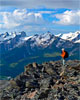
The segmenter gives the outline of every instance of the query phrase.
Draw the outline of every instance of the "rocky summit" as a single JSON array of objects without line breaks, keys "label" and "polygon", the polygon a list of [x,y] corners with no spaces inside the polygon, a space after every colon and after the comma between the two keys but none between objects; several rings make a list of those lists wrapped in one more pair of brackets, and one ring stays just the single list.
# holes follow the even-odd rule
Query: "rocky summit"
[{"label": "rocky summit", "polygon": [[40,64],[35,63],[29,64],[23,69],[25,69],[24,72],[19,75],[15,78],[8,81],[4,82],[4,86],[2,83],[1,86],[2,86],[0,92],[0,96],[1,100],[80,100],[80,61],[76,60],[72,61],[73,60],[67,60],[65,66],[62,65],[62,61],[53,61],[47,62]]}]

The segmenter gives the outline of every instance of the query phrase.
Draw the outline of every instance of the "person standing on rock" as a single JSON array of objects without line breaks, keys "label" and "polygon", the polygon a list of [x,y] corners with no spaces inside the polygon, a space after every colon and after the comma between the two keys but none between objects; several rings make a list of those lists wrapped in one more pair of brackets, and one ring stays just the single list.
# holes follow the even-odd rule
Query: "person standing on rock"
[{"label": "person standing on rock", "polygon": [[61,56],[63,60],[63,67],[65,64],[65,58],[68,58],[68,52],[63,49],[65,48],[62,48],[62,52]]},{"label": "person standing on rock", "polygon": [[62,54],[61,54],[63,66],[62,69],[62,73],[59,75],[62,76],[63,75],[65,71],[65,66],[64,68],[65,64],[65,58],[68,58],[68,52],[63,49],[65,48],[62,48]]}]

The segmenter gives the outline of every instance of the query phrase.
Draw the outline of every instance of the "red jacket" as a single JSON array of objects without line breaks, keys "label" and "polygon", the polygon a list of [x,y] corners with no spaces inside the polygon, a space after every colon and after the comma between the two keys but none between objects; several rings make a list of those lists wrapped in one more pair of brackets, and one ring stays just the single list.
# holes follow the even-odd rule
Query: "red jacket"
[{"label": "red jacket", "polygon": [[66,53],[63,49],[61,56],[63,58],[65,58]]}]

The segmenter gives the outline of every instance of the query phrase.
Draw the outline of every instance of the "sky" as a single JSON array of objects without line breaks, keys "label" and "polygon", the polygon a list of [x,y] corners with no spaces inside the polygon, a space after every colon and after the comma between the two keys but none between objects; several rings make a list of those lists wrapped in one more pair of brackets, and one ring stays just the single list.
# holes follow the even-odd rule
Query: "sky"
[{"label": "sky", "polygon": [[19,32],[24,31],[29,35],[38,34],[42,34],[48,31],[49,31],[54,34],[64,33],[73,32],[80,30],[80,5],[80,0],[0,0],[0,34],[6,32],[15,32],[13,31]]}]

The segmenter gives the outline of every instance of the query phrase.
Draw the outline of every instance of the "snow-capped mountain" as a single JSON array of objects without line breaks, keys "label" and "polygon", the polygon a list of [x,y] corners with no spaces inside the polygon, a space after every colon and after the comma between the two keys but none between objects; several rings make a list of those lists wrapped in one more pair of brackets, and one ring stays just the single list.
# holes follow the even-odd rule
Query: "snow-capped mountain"
[{"label": "snow-capped mountain", "polygon": [[7,32],[0,35],[0,41],[2,44],[2,42],[10,40],[18,36],[19,38],[24,37],[26,37],[26,34],[23,30],[22,32],[16,33],[17,32],[9,33]]},{"label": "snow-capped mountain", "polygon": [[[36,40],[36,42],[38,45],[46,43],[44,44],[49,45],[50,44],[50,40],[49,42],[50,38],[53,38],[54,37],[54,35],[50,33],[51,32],[48,32],[44,34],[38,35],[38,34],[31,36],[27,36],[25,32],[23,31],[21,32],[17,33],[15,32],[11,33],[5,32],[7,33],[0,34],[0,43],[2,43],[6,41],[6,42],[10,43],[10,40],[14,40],[13,39],[18,37],[18,41],[16,42],[26,41],[30,38],[32,38],[32,40]],[[61,38],[62,39],[71,41],[75,43],[80,43],[80,31],[77,31],[73,33],[72,32],[64,34],[61,34],[61,33],[57,35],[55,35],[57,37]],[[52,39],[52,41],[53,41],[53,40]]]},{"label": "snow-capped mountain", "polygon": [[[60,35],[56,36],[50,33],[49,32],[44,34],[39,34],[41,35],[37,34],[32,36],[27,36],[25,32],[21,32],[19,33],[13,32],[15,33],[9,33],[1,34],[0,37],[0,60],[1,64],[0,65],[2,72],[4,72],[4,76],[8,71],[9,70],[10,72],[8,73],[13,72],[13,74],[17,72],[17,69],[19,69],[19,71],[22,71],[22,69],[25,65],[26,64],[30,63],[31,62],[36,62],[34,61],[41,63],[39,62],[43,62],[53,60],[61,60],[60,53],[61,55],[61,49],[64,48],[65,48],[66,52],[67,50],[69,54],[69,59],[79,59],[80,61],[80,53],[78,52],[80,48],[78,47],[80,47],[80,43],[73,43],[75,42],[71,41],[71,39],[74,40],[79,41],[78,36],[79,35],[80,37],[80,35],[78,33],[74,32],[76,33],[74,34],[78,34],[78,35],[73,36],[74,35],[70,35],[71,37],[69,38],[71,38],[69,41],[67,38],[63,39],[59,37],[63,34],[58,34]],[[1,39],[2,37],[2,41]],[[13,71],[14,69],[14,73]],[[74,37],[76,38],[73,38]]]},{"label": "snow-capped mountain", "polygon": [[54,36],[55,37],[53,34],[49,33],[44,33],[46,34],[37,35],[37,34],[32,37],[31,40],[31,41],[35,42],[31,44],[32,48],[34,46],[41,46],[45,48],[46,47],[51,44],[54,40]]},{"label": "snow-capped mountain", "polygon": [[23,42],[23,40],[22,39],[26,37],[26,34],[23,30],[22,32],[16,33],[17,32],[10,33],[6,32],[6,33],[0,35],[0,42],[1,52],[3,52],[14,48],[15,46],[16,48],[16,45],[24,43]]},{"label": "snow-capped mountain", "polygon": [[80,45],[80,42],[77,43],[77,42],[74,43],[74,41],[78,41],[80,40],[80,33],[75,32],[75,34],[74,35],[69,33],[70,34],[66,35],[60,34],[56,36],[52,34],[49,32],[48,32],[44,34],[39,34],[41,35],[37,34],[32,36],[27,36],[25,32],[21,32],[17,33],[16,32],[10,33],[6,32],[6,33],[0,35],[0,63],[1,73],[2,71],[1,75],[8,76],[14,75],[12,76],[14,76],[20,73],[17,72],[22,72],[23,69],[24,71],[24,67],[25,65],[36,61],[36,62],[40,63],[53,60],[61,60],[61,55],[60,57],[61,51],[62,50],[60,49],[65,48],[66,52],[67,50],[69,54],[69,58],[67,59],[73,59],[77,60],[76,59],[80,60],[80,53],[78,52],[80,48],[79,49]]},{"label": "snow-capped mountain", "polygon": [[6,32],[5,34],[1,34],[0,37],[0,45],[2,49],[2,53],[4,51],[10,50],[21,45],[22,45],[29,40],[30,40],[31,44],[30,45],[32,49],[34,46],[40,47],[38,46],[42,46],[44,48],[51,44],[54,40],[54,36],[55,37],[53,34],[49,33],[49,32],[44,34],[38,35],[38,34],[31,36],[27,36],[25,32],[15,33],[17,32],[11,33]]},{"label": "snow-capped mountain", "polygon": [[59,34],[54,36],[56,36],[62,38],[62,39],[71,41],[75,43],[80,43],[80,31],[77,31],[73,33],[72,32],[64,34]]},{"label": "snow-capped mountain", "polygon": [[80,43],[80,32],[78,31],[74,33],[62,34],[54,35],[49,32],[48,32],[44,34],[39,34],[41,35],[37,34],[32,36],[27,36],[25,32],[23,31],[24,32],[15,33],[17,32],[10,33],[6,32],[6,33],[0,35],[0,47],[1,47],[0,51],[1,53],[5,52],[9,50],[13,50],[12,49],[20,46],[25,45],[28,51],[28,45],[29,47],[29,48],[33,49],[34,48],[46,48],[51,45],[54,44],[55,48],[62,48],[62,47],[66,48],[66,47],[70,48],[74,46],[74,43]]}]

